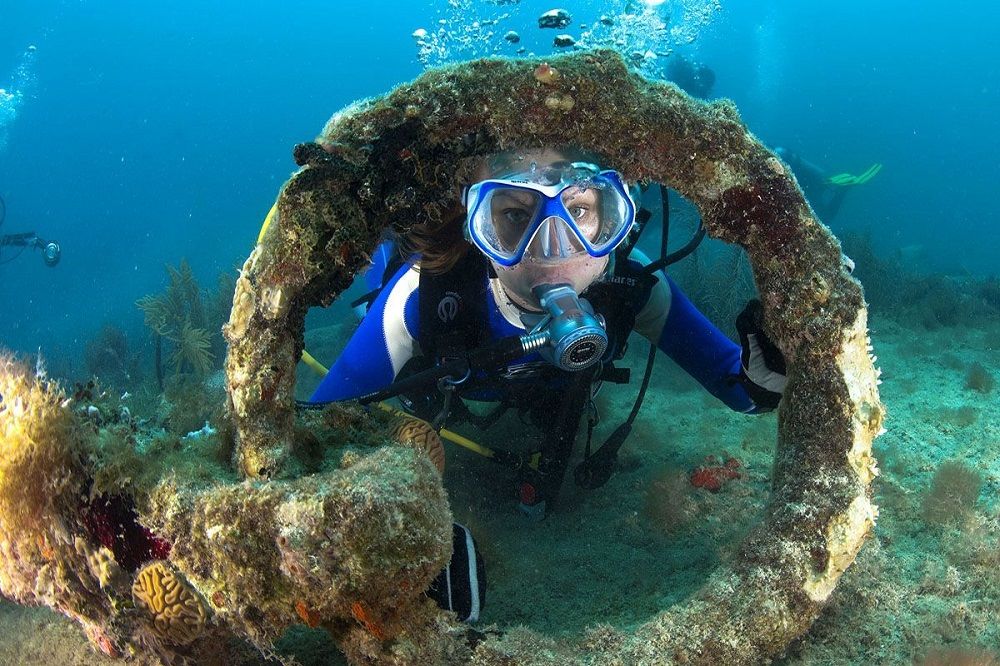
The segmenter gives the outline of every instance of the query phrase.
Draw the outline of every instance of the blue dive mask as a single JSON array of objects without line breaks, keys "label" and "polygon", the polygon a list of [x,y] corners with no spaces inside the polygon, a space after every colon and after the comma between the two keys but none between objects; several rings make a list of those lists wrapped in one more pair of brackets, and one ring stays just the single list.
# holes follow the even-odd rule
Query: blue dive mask
[{"label": "blue dive mask", "polygon": [[485,180],[474,185],[468,190],[466,237],[491,259],[501,266],[514,266],[527,256],[530,260],[545,263],[558,263],[574,255],[587,254],[593,257],[607,256],[625,239],[634,223],[636,207],[619,174],[612,170],[601,171],[596,165],[578,162],[564,167],[537,168],[505,178]]}]

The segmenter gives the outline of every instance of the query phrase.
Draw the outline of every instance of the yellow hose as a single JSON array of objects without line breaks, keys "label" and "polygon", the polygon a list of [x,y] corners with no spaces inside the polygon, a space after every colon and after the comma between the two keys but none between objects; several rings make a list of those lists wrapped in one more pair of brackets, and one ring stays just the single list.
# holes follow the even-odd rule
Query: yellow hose
[{"label": "yellow hose", "polygon": [[325,367],[318,361],[307,351],[304,348],[301,355],[301,360],[311,369],[322,377],[328,373],[328,369]]},{"label": "yellow hose", "polygon": [[[439,433],[441,437],[478,454],[488,458],[494,457],[495,453],[492,449],[481,445],[452,431],[445,429],[441,429]],[[416,417],[395,408],[383,402],[376,403],[376,405],[385,411],[400,416],[407,418],[415,419]]]},{"label": "yellow hose", "polygon": [[265,218],[258,235],[256,243],[259,245],[270,226],[276,212],[277,201],[270,209]]}]

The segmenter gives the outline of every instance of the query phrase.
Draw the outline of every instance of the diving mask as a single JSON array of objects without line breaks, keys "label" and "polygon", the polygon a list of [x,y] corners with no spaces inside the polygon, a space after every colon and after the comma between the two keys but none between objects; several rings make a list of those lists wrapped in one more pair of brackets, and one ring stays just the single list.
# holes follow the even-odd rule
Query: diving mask
[{"label": "diving mask", "polygon": [[619,174],[612,170],[601,170],[591,163],[578,162],[541,168],[534,166],[528,171],[504,178],[485,180],[472,186],[466,196],[467,214],[466,237],[488,257],[501,266],[512,267],[526,258],[541,263],[558,263],[570,257],[585,254],[595,257],[606,257],[626,238],[635,220],[636,206]]}]

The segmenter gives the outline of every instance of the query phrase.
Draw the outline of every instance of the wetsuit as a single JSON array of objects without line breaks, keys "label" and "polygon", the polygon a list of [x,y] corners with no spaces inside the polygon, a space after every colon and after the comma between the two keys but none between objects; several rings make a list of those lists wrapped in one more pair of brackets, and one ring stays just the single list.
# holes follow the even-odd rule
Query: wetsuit
[{"label": "wetsuit", "polygon": [[[382,389],[391,384],[405,363],[419,353],[420,328],[418,299],[419,271],[412,261],[402,265],[386,283],[344,350],[313,395],[311,400],[318,402],[349,400]],[[645,305],[638,313],[634,330],[653,342],[712,394],[736,411],[752,413],[757,409],[742,385],[731,380],[740,372],[740,346],[729,339],[698,311],[672,280],[660,272]],[[508,299],[497,278],[486,278],[490,283],[485,291],[488,333],[492,339],[523,333],[529,328],[532,315],[521,310]],[[545,363],[536,353],[516,361],[508,367],[508,373],[524,375],[519,370]],[[381,247],[367,276],[381,276],[388,256]],[[637,250],[628,258],[634,265],[646,265],[650,261]]]}]

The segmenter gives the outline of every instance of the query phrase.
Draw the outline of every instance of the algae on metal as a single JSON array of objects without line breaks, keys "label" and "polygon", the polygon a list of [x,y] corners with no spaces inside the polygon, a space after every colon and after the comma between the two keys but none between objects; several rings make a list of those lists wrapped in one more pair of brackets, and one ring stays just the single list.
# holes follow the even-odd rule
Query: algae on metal
[{"label": "algae on metal", "polygon": [[[333,116],[316,143],[296,147],[296,160],[302,167],[280,191],[275,223],[244,264],[226,334],[230,344],[227,368],[230,407],[238,432],[237,464],[250,478],[278,478],[295,474],[292,446],[294,364],[301,353],[304,316],[310,306],[330,303],[350,282],[385,229],[426,231],[444,223],[477,160],[504,149],[570,144],[595,152],[627,178],[664,182],[698,206],[710,235],[743,247],[749,255],[765,311],[765,327],[788,359],[789,381],[780,410],[773,493],[764,522],[747,537],[734,561],[719,568],[690,600],[663,611],[631,633],[598,627],[574,641],[555,641],[523,629],[478,642],[471,663],[753,663],[773,657],[808,628],[869,533],[878,512],[871,501],[870,482],[877,472],[870,445],[881,429],[883,416],[867,334],[867,314],[860,286],[842,269],[839,243],[811,212],[790,171],[743,126],[732,103],[706,104],[692,100],[670,84],[647,81],[629,71],[615,52],[582,52],[549,60],[482,60],[434,70],[380,98],[360,102]],[[411,650],[400,652],[401,638],[383,643],[360,631],[340,637],[347,655],[380,663],[442,663],[443,655],[464,661],[460,629],[436,619],[407,636]]]},{"label": "algae on metal", "polygon": [[[133,658],[142,663],[232,664],[233,637],[244,639],[266,654],[276,639],[306,614],[335,634],[377,632],[384,640],[404,631],[415,618],[434,618],[438,609],[421,593],[445,564],[450,553],[451,517],[437,469],[425,454],[408,446],[393,446],[387,435],[391,418],[338,405],[302,418],[300,428],[316,434],[321,460],[312,462],[318,473],[289,481],[241,484],[216,463],[224,435],[216,434],[160,446],[165,436],[139,430],[132,433],[150,444],[139,451],[122,438],[115,423],[98,428],[63,390],[27,365],[0,350],[0,593],[18,603],[47,606],[77,621],[95,648],[111,656]],[[91,499],[126,495],[135,502],[140,522],[171,543],[168,559],[128,567],[101,540],[86,518],[94,509]],[[95,520],[113,530],[117,517],[109,516]]]},{"label": "algae on metal", "polygon": [[107,549],[90,539],[78,516],[87,485],[86,456],[90,434],[63,405],[66,398],[58,386],[13,357],[0,350],[0,594],[22,604],[48,606],[79,622],[92,640],[107,640],[105,627],[114,613],[115,600],[125,599],[124,576]]}]

